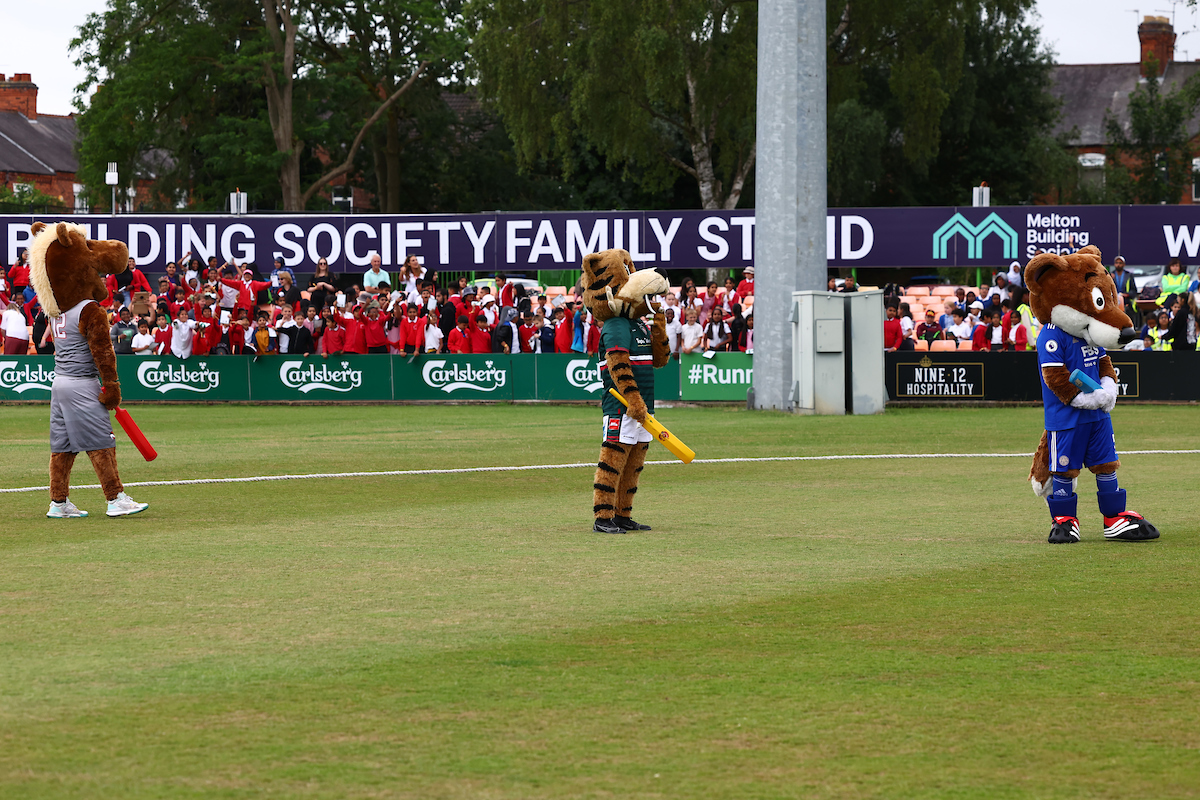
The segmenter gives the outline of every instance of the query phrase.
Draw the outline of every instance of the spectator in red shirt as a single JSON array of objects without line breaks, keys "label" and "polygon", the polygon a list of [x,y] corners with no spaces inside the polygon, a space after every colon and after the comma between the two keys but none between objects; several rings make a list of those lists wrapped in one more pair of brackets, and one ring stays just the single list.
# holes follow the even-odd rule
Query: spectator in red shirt
[{"label": "spectator in red shirt", "polygon": [[243,270],[242,278],[240,281],[222,277],[220,280],[221,284],[237,290],[238,296],[237,307],[246,309],[248,313],[253,311],[256,304],[255,299],[258,292],[271,287],[270,281],[253,281],[253,270],[247,268]]},{"label": "spectator in red shirt", "polygon": [[743,279],[738,285],[736,290],[740,297],[744,298],[754,294],[754,266],[749,266],[744,269]]},{"label": "spectator in red shirt", "polygon": [[[152,294],[153,290],[144,274],[135,265],[135,260],[131,256],[128,260],[127,279],[124,273],[120,276],[111,273],[105,277],[105,283],[109,293],[109,298],[114,301],[121,295],[120,300],[122,305],[128,306],[132,299],[132,293],[142,291]],[[120,285],[124,283],[124,289]]]},{"label": "spectator in red shirt", "polygon": [[474,324],[470,326],[469,336],[470,340],[470,352],[482,354],[492,352],[491,333],[491,326],[484,314],[480,313],[474,317]]},{"label": "spectator in red shirt", "polygon": [[12,299],[22,304],[29,301],[33,292],[30,282],[30,268],[28,262],[28,251],[24,249],[8,273],[8,279],[12,292]]},{"label": "spectator in red shirt", "polygon": [[157,321],[157,326],[153,332],[156,345],[154,349],[154,354],[161,355],[170,352],[172,336],[172,331],[169,319],[165,314],[159,314]]},{"label": "spectator in red shirt", "polygon": [[522,322],[518,329],[518,335],[521,353],[529,353],[540,352],[540,342],[538,338],[538,329],[533,323],[533,314],[527,311],[522,314]]},{"label": "spectator in red shirt", "polygon": [[574,335],[573,324],[574,307],[572,301],[567,301],[555,311],[556,322],[554,338],[555,352],[562,353],[571,353]]},{"label": "spectator in red shirt", "polygon": [[894,305],[889,305],[885,308],[884,335],[884,344],[885,352],[894,352],[900,349],[903,339],[902,328],[901,323],[897,315],[897,309]]},{"label": "spectator in red shirt", "polygon": [[401,341],[404,354],[411,355],[424,351],[425,331],[425,320],[418,315],[418,306],[411,303],[406,305],[406,315],[400,326],[401,332]]},{"label": "spectator in red shirt", "polygon": [[324,357],[344,353],[346,330],[342,324],[342,315],[340,311],[332,307],[326,306],[322,311],[324,322],[324,332],[321,337],[321,352]]},{"label": "spectator in red shirt", "polygon": [[387,354],[386,320],[381,316],[379,303],[373,300],[367,307],[365,316],[360,306],[356,311],[355,315],[364,335],[364,342],[367,353],[376,354]]},{"label": "spectator in red shirt", "polygon": [[471,347],[470,332],[468,328],[469,320],[466,315],[460,315],[457,319],[457,325],[450,333],[448,345],[450,353],[463,354],[467,354],[471,353]]}]

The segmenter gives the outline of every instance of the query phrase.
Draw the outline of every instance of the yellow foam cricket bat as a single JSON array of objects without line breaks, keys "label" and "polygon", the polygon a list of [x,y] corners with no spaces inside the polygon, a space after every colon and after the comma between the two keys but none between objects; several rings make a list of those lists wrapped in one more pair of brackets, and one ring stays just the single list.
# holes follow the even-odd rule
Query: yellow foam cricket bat
[{"label": "yellow foam cricket bat", "polygon": [[[695,457],[696,453],[671,433],[649,413],[643,427],[649,432],[673,454],[684,463],[690,463]],[[628,409],[628,403],[622,395],[614,389],[607,390]]]}]

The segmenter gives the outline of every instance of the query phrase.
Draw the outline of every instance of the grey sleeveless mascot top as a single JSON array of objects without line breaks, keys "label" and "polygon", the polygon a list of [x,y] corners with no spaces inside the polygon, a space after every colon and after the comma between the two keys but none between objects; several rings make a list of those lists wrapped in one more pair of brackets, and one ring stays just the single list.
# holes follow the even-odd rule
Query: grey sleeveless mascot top
[{"label": "grey sleeveless mascot top", "polygon": [[90,350],[88,339],[79,330],[80,314],[85,306],[96,301],[90,299],[82,301],[55,319],[51,319],[55,349],[55,375],[75,377],[99,377],[99,372]]}]

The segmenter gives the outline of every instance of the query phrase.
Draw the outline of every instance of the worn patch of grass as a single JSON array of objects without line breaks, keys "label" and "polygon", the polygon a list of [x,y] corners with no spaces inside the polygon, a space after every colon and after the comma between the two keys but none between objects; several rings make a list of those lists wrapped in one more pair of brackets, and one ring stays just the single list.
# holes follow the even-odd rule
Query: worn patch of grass
[{"label": "worn patch of grass", "polygon": [[[652,533],[617,537],[590,533],[589,470],[346,479],[130,489],[151,510],[122,520],[105,520],[98,489],[71,495],[97,517],[46,521],[44,493],[0,495],[0,795],[19,797],[880,797],[1196,797],[1200,792],[1197,683],[1197,524],[1190,508],[1197,456],[1126,456],[1121,476],[1131,501],[1165,532],[1159,542],[1130,545],[1102,542],[1089,477],[1081,479],[1082,544],[1045,545],[1046,511],[1028,489],[1026,459],[911,460],[650,466],[635,516],[656,526]],[[211,407],[138,407],[134,415],[163,455],[149,465],[123,444],[120,457],[125,480],[592,461],[599,430],[594,409],[526,407]],[[816,419],[718,409],[664,409],[659,416],[704,457],[903,452],[1019,452],[1033,449],[1041,419],[1038,409],[906,409],[870,418]],[[45,484],[47,408],[3,408],[9,444],[0,463],[0,487]],[[1196,448],[1192,409],[1129,406],[1115,414],[1119,449]],[[89,464],[79,460],[74,481],[93,483]]]}]

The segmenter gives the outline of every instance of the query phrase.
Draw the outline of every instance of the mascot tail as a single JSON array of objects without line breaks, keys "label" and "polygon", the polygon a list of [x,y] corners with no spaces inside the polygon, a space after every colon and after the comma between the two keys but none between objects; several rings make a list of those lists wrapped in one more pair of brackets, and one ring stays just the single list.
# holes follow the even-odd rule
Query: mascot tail
[{"label": "mascot tail", "polygon": [[1039,445],[1034,454],[1029,477],[1035,494],[1044,499],[1048,497],[1052,488],[1052,480],[1050,475],[1048,435],[1044,430]]}]

